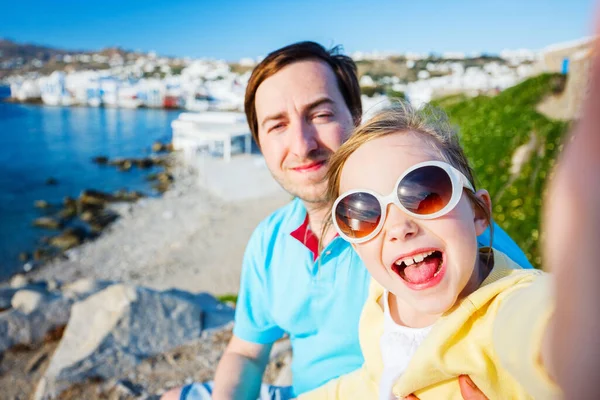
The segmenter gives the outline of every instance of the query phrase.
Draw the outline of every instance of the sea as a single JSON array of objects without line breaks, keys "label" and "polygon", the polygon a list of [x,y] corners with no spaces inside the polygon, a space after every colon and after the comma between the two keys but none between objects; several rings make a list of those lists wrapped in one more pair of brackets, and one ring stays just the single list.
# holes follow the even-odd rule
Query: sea
[{"label": "sea", "polygon": [[[124,173],[111,166],[100,166],[92,162],[93,157],[106,156],[111,159],[123,157],[142,157],[150,154],[154,141],[171,142],[171,123],[181,112],[155,109],[134,109],[67,107],[56,107],[10,103],[3,101],[10,96],[10,88],[0,86],[0,282],[23,269],[24,263],[19,260],[19,254],[26,252],[30,254],[39,246],[42,237],[54,235],[59,232],[32,227],[33,220],[49,212],[34,208],[35,200],[45,200],[52,204],[60,204],[65,196],[76,197],[86,188],[112,192],[122,189],[137,190],[151,196],[157,195],[145,177],[155,169],[141,170],[134,168]],[[56,184],[47,184],[53,180]]]}]

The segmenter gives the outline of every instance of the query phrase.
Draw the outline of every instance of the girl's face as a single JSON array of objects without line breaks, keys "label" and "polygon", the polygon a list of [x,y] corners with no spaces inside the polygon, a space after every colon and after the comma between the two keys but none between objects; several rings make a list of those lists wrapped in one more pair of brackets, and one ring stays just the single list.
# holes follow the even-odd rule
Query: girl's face
[{"label": "girl's face", "polygon": [[[414,313],[430,315],[441,315],[453,306],[467,285],[479,279],[479,274],[475,268],[478,264],[478,253],[477,236],[483,232],[488,225],[484,217],[476,214],[465,192],[455,208],[444,216],[431,220],[417,219],[406,214],[393,204],[388,205],[386,220],[379,234],[367,242],[353,245],[371,274],[378,282],[396,296],[400,315]],[[354,152],[347,160],[343,168],[339,189],[340,193],[355,189],[368,189],[385,196],[392,192],[399,176],[410,167],[421,162],[435,160],[443,161],[438,153],[418,134],[411,132],[403,132],[388,135],[369,141]],[[477,194],[489,205],[488,193],[480,190]]]}]

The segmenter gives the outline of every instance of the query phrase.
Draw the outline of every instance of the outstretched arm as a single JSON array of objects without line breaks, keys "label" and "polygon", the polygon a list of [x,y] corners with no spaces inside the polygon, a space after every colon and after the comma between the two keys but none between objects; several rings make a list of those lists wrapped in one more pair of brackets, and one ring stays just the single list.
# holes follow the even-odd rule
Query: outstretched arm
[{"label": "outstretched arm", "polygon": [[[595,252],[600,249],[600,57],[600,41],[593,46],[593,60],[589,73],[587,96],[582,107],[581,118],[565,138],[563,151],[559,157],[544,201],[543,230],[543,266],[551,273],[551,277],[541,277],[527,290],[518,291],[509,298],[499,311],[494,330],[494,341],[496,350],[504,365],[535,398],[552,398],[558,394],[557,383],[566,399],[597,399],[597,384],[600,373],[600,313],[597,308],[600,303],[600,266]],[[596,28],[600,34],[600,17]]]},{"label": "outstretched arm", "polygon": [[[543,231],[546,236],[544,247],[544,266],[555,275],[556,308],[547,339],[547,346],[542,355],[544,364],[548,364],[557,381],[562,388],[566,398],[583,399],[597,396],[598,379],[600,375],[600,323],[600,264],[597,252],[600,248],[600,58],[600,44],[597,40],[593,50],[594,61],[589,72],[588,94],[583,106],[582,118],[567,138],[563,151],[547,194],[543,225]],[[599,14],[596,21],[596,35],[600,34],[600,18]]]}]

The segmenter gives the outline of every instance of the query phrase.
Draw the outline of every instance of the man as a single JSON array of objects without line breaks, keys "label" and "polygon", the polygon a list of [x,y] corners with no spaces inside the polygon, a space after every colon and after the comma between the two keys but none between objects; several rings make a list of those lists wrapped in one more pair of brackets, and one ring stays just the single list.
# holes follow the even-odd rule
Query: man
[{"label": "man", "polygon": [[[324,195],[327,160],[360,121],[362,114],[359,85],[354,62],[334,49],[329,51],[314,42],[301,42],[280,49],[268,55],[254,70],[246,91],[245,110],[252,134],[261,149],[267,165],[273,176],[296,199],[265,219],[254,231],[245,253],[233,336],[217,368],[212,396],[216,399],[256,399],[261,391],[261,380],[272,344],[286,333],[290,336],[294,356],[292,365],[293,387],[281,391],[270,388],[279,398],[291,397],[313,389],[336,377],[359,368],[363,362],[358,341],[358,320],[367,295],[370,277],[352,247],[332,232],[321,239],[320,233],[330,207]],[[499,227],[495,227],[494,247],[506,253],[523,266],[530,267],[522,252]],[[207,398],[210,386],[197,384],[167,393],[165,399],[192,399]],[[319,253],[319,239],[324,244],[323,252]],[[262,393],[269,392],[269,388],[263,386]]]}]

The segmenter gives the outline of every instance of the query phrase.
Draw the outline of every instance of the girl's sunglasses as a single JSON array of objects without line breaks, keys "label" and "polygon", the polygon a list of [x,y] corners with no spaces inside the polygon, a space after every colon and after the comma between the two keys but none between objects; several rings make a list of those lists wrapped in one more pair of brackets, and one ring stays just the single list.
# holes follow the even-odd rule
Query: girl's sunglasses
[{"label": "girl's sunglasses", "polygon": [[370,240],[379,233],[385,221],[388,204],[394,204],[407,214],[418,219],[433,219],[444,215],[453,209],[460,201],[463,187],[473,191],[475,190],[464,174],[446,162],[438,161],[428,161],[414,165],[403,173],[398,180],[392,193],[386,196],[382,196],[374,192],[366,190],[351,190],[339,196],[332,207],[333,223],[340,236],[351,243],[361,243]]}]

